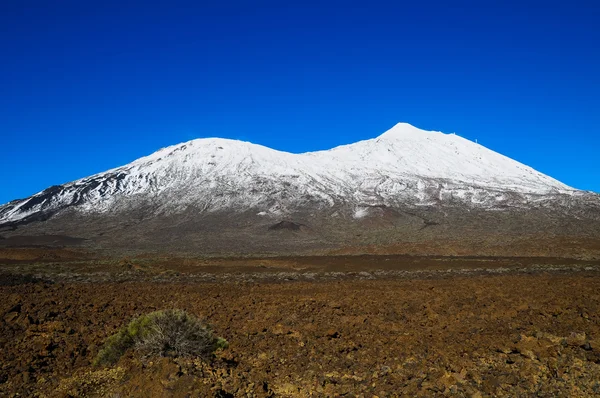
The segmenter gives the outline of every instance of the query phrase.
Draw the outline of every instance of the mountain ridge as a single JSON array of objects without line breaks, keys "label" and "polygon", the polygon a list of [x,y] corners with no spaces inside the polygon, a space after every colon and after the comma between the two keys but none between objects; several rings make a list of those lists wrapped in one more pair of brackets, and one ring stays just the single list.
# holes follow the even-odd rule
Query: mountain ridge
[{"label": "mountain ridge", "polygon": [[[114,247],[131,245],[152,249],[158,245],[180,249],[226,251],[237,241],[241,251],[272,250],[278,253],[295,248],[301,251],[318,248],[338,249],[347,245],[396,245],[398,241],[478,239],[506,234],[538,233],[543,234],[599,234],[600,195],[574,189],[527,166],[454,134],[426,131],[401,123],[377,137],[321,151],[294,154],[247,142],[217,138],[198,139],[167,147],[125,165],[65,184],[50,187],[30,197],[0,206],[0,233],[9,237],[15,235],[62,235],[85,239]],[[303,228],[269,228],[282,222],[286,225],[303,225]],[[275,240],[273,234],[284,234]]]},{"label": "mountain ridge", "polygon": [[[62,185],[51,187],[29,198],[10,202],[0,207],[0,223],[16,221],[44,208],[52,208],[52,203],[61,200],[47,195],[62,190],[70,199],[69,205],[76,205],[87,211],[101,211],[112,205],[110,195],[131,196],[141,194],[156,195],[165,190],[179,190],[184,182],[190,190],[190,182],[198,182],[197,190],[211,190],[219,179],[229,178],[231,185],[243,180],[241,184],[249,188],[253,181],[246,181],[249,177],[259,183],[261,178],[282,179],[300,179],[306,193],[322,199],[331,204],[342,197],[353,196],[351,191],[367,192],[383,188],[385,197],[390,197],[416,185],[412,197],[403,197],[407,201],[428,203],[422,191],[426,190],[430,180],[442,181],[442,185],[464,185],[467,189],[455,189],[454,199],[472,198],[467,188],[483,188],[492,191],[507,191],[535,195],[552,193],[572,194],[578,191],[531,168],[454,134],[422,131],[406,123],[400,123],[378,137],[321,151],[294,154],[247,142],[218,138],[197,139],[164,148],[125,165]],[[355,194],[351,201],[361,201]],[[35,199],[46,195],[45,200]],[[478,204],[477,198],[470,203]]]}]

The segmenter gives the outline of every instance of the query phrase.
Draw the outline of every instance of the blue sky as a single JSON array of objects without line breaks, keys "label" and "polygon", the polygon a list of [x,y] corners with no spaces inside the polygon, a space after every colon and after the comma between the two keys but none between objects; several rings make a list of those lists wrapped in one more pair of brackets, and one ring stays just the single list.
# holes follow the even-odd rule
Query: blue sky
[{"label": "blue sky", "polygon": [[39,190],[121,165],[162,147],[195,138],[215,136],[247,140],[282,150],[297,152],[327,148],[377,136],[401,120],[425,129],[454,132],[522,162],[575,187],[600,192],[600,23],[600,6],[591,1],[461,1],[379,2],[317,1],[141,2],[35,1],[3,2],[0,20],[0,203],[31,195]]}]

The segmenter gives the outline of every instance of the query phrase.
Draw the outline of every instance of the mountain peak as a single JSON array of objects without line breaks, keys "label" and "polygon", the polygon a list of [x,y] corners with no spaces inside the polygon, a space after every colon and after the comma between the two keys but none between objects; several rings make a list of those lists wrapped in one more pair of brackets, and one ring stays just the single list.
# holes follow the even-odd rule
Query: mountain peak
[{"label": "mountain peak", "polygon": [[422,130],[408,123],[400,122],[395,125],[390,129],[385,132],[378,137],[381,138],[394,138],[412,136],[421,136],[433,133],[438,133],[438,132]]}]

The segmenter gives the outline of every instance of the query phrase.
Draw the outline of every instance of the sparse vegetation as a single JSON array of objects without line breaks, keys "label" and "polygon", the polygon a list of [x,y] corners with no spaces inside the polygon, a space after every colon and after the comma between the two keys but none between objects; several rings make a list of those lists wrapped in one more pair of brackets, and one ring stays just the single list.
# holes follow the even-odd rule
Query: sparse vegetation
[{"label": "sparse vegetation", "polygon": [[116,334],[109,337],[93,363],[98,366],[115,364],[126,351],[132,348],[144,356],[153,356],[174,357],[195,356],[207,359],[219,348],[227,348],[228,344],[226,340],[214,335],[210,327],[199,319],[182,310],[173,309],[153,312],[139,317],[133,320]]}]

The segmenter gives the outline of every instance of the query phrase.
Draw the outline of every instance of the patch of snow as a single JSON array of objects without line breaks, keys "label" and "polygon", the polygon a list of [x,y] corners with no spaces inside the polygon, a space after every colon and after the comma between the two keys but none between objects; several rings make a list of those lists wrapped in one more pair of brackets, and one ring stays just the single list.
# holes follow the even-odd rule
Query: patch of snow
[{"label": "patch of snow", "polygon": [[353,218],[357,219],[361,219],[369,215],[369,209],[365,207],[357,207],[354,212],[353,214]]}]

